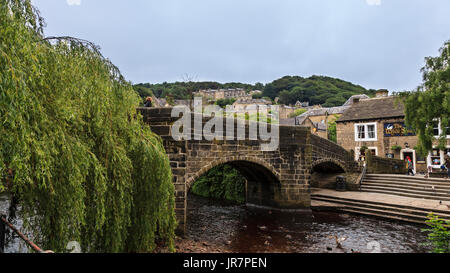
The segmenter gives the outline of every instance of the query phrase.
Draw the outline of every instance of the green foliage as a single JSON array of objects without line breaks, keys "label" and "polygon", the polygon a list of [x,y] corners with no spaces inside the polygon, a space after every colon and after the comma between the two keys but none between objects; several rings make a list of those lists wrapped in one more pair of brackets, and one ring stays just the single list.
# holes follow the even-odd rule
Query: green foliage
[{"label": "green foliage", "polygon": [[399,94],[400,100],[405,104],[406,124],[411,126],[418,136],[419,141],[417,147],[418,155],[425,156],[432,149],[435,138],[433,132],[434,122],[441,120],[442,133],[439,138],[439,147],[445,147],[446,143],[446,135],[450,133],[446,128],[450,126],[450,40],[440,49],[440,56],[436,57],[430,57],[426,58],[426,63],[422,70],[424,83],[414,91],[410,92],[403,92]]},{"label": "green foliage", "polygon": [[134,85],[133,88],[139,95],[142,99],[144,99],[150,96],[150,97],[153,96],[153,93],[150,88],[146,87],[142,85]]},{"label": "green foliage", "polygon": [[234,98],[223,98],[225,99],[221,99],[217,100],[215,104],[220,106],[220,107],[224,108],[228,105],[231,105],[235,103],[236,101],[236,99]]},{"label": "green foliage", "polygon": [[263,94],[261,93],[257,93],[252,95],[252,99],[259,99],[263,98]]},{"label": "green foliage", "polygon": [[328,123],[328,139],[336,143],[337,143],[337,127],[336,122],[337,118],[336,118],[329,122]]},{"label": "green foliage", "polygon": [[296,109],[293,113],[288,116],[291,118],[293,118],[301,115],[305,113],[306,111],[307,113],[307,109]]},{"label": "green foliage", "polygon": [[369,150],[368,149],[368,147],[364,145],[360,147],[360,152],[361,154],[365,154],[365,151]]},{"label": "green foliage", "polygon": [[313,76],[309,78],[304,78],[297,76],[286,76],[265,85],[258,83],[254,85],[242,83],[232,83],[204,82],[183,82],[152,84],[148,83],[134,85],[135,89],[140,93],[150,89],[158,97],[167,98],[171,95],[173,99],[190,99],[190,93],[194,91],[209,89],[215,89],[242,88],[248,91],[255,90],[263,90],[263,94],[255,94],[251,96],[255,99],[263,98],[272,101],[278,96],[281,104],[294,104],[298,101],[304,102],[309,101],[311,105],[320,104],[325,107],[340,106],[346,102],[352,95],[360,94],[375,95],[376,90],[367,90],[360,86],[338,79],[322,76]]},{"label": "green foliage", "polygon": [[232,201],[240,204],[245,203],[245,178],[234,168],[228,165],[221,165],[210,170],[209,172],[198,179],[191,188],[191,192],[197,195],[209,198],[215,199]]},{"label": "green foliage", "polygon": [[450,231],[449,229],[450,225],[450,221],[446,221],[441,219],[437,216],[433,214],[430,214],[426,223],[431,228],[427,229],[423,229],[424,232],[428,232],[428,240],[430,241],[429,245],[433,247],[432,252],[437,253],[450,253]]},{"label": "green foliage", "polygon": [[309,101],[311,106],[320,104],[324,107],[341,106],[353,95],[360,94],[366,94],[372,97],[375,93],[375,90],[367,90],[360,86],[338,79],[322,76],[313,76],[309,78],[304,78],[297,76],[286,76],[266,85],[263,95],[272,98],[279,97],[282,104],[294,104],[298,101],[303,102]]},{"label": "green foliage", "polygon": [[242,83],[224,83],[224,84],[216,82],[196,82],[188,81],[186,82],[180,82],[168,83],[166,82],[158,84],[143,83],[134,85],[135,88],[141,88],[143,87],[152,90],[154,95],[160,98],[166,98],[170,95],[173,99],[178,100],[191,99],[191,93],[200,90],[211,89],[215,89],[242,88],[248,91],[254,90],[262,84],[253,85]]},{"label": "green foliage", "polygon": [[[28,0],[1,0],[0,5],[0,127],[0,175],[11,169],[14,173],[12,186],[7,189],[19,199],[25,228],[32,233],[35,241],[46,249],[62,252],[69,241],[79,241],[84,252],[146,252],[154,250],[156,238],[164,240],[172,251],[176,221],[174,211],[174,190],[169,163],[160,139],[143,124],[141,115],[136,116],[136,108],[139,104],[140,98],[129,83],[125,81],[118,69],[100,54],[97,47],[88,42],[74,39],[45,39],[42,32],[43,20]],[[4,181],[0,181],[0,191],[5,190]]]},{"label": "green foliage", "polygon": [[393,145],[391,148],[391,150],[395,151],[399,151],[402,150],[402,147],[398,145]]}]

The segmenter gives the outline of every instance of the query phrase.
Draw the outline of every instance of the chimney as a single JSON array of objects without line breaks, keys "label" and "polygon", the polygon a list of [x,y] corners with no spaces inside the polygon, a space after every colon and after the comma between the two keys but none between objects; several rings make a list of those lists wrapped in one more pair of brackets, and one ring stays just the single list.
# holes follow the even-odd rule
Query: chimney
[{"label": "chimney", "polygon": [[381,89],[377,91],[376,94],[376,98],[387,97],[389,96],[389,91],[386,89]]}]

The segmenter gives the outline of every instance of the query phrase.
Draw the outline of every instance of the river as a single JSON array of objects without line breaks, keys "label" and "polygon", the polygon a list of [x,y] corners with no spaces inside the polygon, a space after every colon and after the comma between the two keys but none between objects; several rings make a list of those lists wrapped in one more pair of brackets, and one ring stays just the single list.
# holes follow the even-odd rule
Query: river
[{"label": "river", "polygon": [[[207,199],[190,194],[188,198],[188,227],[185,236],[176,240],[177,252],[196,253],[324,253],[362,252],[403,253],[423,253],[429,251],[429,247],[423,245],[426,241],[426,234],[420,231],[424,226],[354,215],[331,212],[283,212],[231,204],[219,201]],[[24,253],[28,251],[25,245],[18,237],[8,233],[5,253]],[[0,195],[0,212],[8,212],[8,202],[7,197]],[[22,222],[16,219],[13,223],[21,229]],[[342,240],[341,248],[337,247],[336,238]]]},{"label": "river", "polygon": [[[283,212],[251,207],[231,205],[223,202],[209,200],[190,194],[188,201],[188,226],[185,239],[195,247],[186,248],[186,243],[179,248],[179,252],[222,252],[245,253],[300,253],[357,252],[364,253],[371,252],[394,253],[424,253],[429,251],[430,247],[422,245],[427,242],[427,235],[421,231],[425,226],[355,215],[332,212]],[[194,243],[199,243],[204,247],[196,248]],[[341,249],[337,246],[336,237],[340,241]]]}]

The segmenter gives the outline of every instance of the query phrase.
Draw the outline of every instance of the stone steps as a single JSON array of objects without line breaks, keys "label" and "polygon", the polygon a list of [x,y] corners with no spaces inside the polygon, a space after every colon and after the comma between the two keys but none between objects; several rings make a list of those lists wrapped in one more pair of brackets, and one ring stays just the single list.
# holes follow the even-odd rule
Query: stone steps
[{"label": "stone steps", "polygon": [[366,178],[392,180],[413,182],[411,181],[420,182],[426,182],[429,184],[435,184],[433,183],[439,184],[450,185],[450,179],[434,178],[426,178],[418,176],[399,175],[389,174],[366,174]]},{"label": "stone steps", "polygon": [[446,201],[450,201],[450,183],[445,181],[444,179],[428,179],[410,176],[392,175],[376,175],[372,174],[366,176],[361,186],[361,190],[365,192],[370,192],[395,195],[409,197],[433,200]]},{"label": "stone steps", "polygon": [[441,179],[440,181],[433,180],[429,180],[424,178],[415,178],[412,176],[388,177],[382,177],[370,175],[366,175],[364,179],[366,180],[377,181],[385,181],[401,183],[417,184],[422,185],[429,185],[446,187],[450,187],[450,180]]},{"label": "stone steps", "polygon": [[340,211],[359,214],[379,217],[410,222],[424,224],[427,219],[427,217],[431,212],[443,219],[450,220],[450,211],[446,211],[437,209],[429,209],[410,206],[384,203],[380,202],[362,200],[317,194],[313,194],[311,200],[329,203],[333,203],[337,205],[336,209]]},{"label": "stone steps", "polygon": [[444,191],[439,191],[417,190],[406,187],[401,188],[401,187],[392,186],[374,185],[362,184],[361,190],[367,192],[378,192],[382,191],[384,193],[389,193],[395,195],[407,196],[410,197],[427,199],[434,200],[450,201],[450,194]]},{"label": "stone steps", "polygon": [[400,189],[407,189],[433,193],[450,194],[450,187],[435,186],[423,185],[413,184],[401,183],[385,181],[381,182],[377,181],[371,181],[367,180],[365,181],[364,181],[362,186],[373,186],[390,187],[394,187]]}]

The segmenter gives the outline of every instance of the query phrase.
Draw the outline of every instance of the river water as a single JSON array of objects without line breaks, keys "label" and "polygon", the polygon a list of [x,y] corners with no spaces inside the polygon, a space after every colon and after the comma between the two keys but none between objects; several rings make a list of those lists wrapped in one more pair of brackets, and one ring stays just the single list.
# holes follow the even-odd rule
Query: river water
[{"label": "river water", "polygon": [[[361,216],[330,212],[283,212],[266,209],[236,205],[214,200],[207,199],[190,194],[188,198],[188,226],[185,238],[185,245],[189,245],[193,242],[209,246],[206,250],[200,251],[196,249],[189,250],[183,249],[179,252],[222,252],[245,253],[302,253],[353,252],[412,253],[423,253],[429,251],[429,247],[423,245],[426,241],[426,234],[421,232],[422,226],[400,222],[383,220]],[[16,236],[8,232],[6,238],[7,243],[5,249],[5,253],[24,253],[28,252],[26,245]],[[9,202],[7,197],[0,195],[0,213],[8,213]],[[20,219],[13,220],[14,225],[20,229],[22,225]],[[342,241],[341,248],[337,247],[336,238]]]},{"label": "river water", "polygon": [[[6,230],[5,242],[5,246],[4,253],[27,253],[28,251],[27,245],[22,241],[18,235],[14,233],[7,227]],[[9,217],[10,215],[9,207],[10,203],[10,199],[8,195],[4,194],[0,194],[0,215],[6,215],[8,219],[14,226],[20,230],[22,230],[23,221],[19,218],[13,217]]]},{"label": "river water", "polygon": [[[391,253],[422,253],[430,251],[430,247],[422,245],[427,241],[425,233],[421,231],[425,226],[393,221],[383,220],[362,216],[330,212],[283,212],[251,207],[232,205],[195,196],[191,194],[188,200],[189,213],[188,218],[187,239],[204,242],[208,245],[225,245],[226,252],[243,253],[302,253],[355,252],[368,253],[372,252]],[[340,241],[341,249],[336,242],[336,237]]]}]

